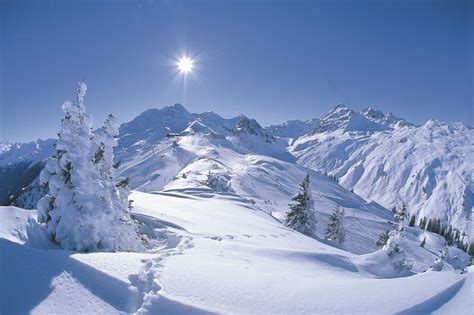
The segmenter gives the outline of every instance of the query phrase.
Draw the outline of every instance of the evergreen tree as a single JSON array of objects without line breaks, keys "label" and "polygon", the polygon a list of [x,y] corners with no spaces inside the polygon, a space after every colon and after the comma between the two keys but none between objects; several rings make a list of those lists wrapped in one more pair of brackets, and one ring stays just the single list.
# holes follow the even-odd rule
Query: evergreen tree
[{"label": "evergreen tree", "polygon": [[420,245],[420,246],[424,248],[424,247],[426,243],[426,238],[425,236]]},{"label": "evergreen tree", "polygon": [[410,227],[414,227],[415,225],[416,219],[415,215],[412,215],[410,218],[409,225]]},{"label": "evergreen tree", "polygon": [[426,230],[432,232],[433,230],[433,223],[432,219],[429,219],[427,225]]},{"label": "evergreen tree", "polygon": [[234,191],[231,186],[230,181],[230,177],[228,176],[229,175],[216,173],[214,174],[209,170],[205,184],[210,188],[215,191],[218,192],[234,192]]},{"label": "evergreen tree", "polygon": [[325,238],[328,240],[334,240],[340,243],[344,241],[345,236],[344,225],[344,217],[345,213],[343,208],[338,205],[334,210],[329,219],[329,222],[326,228]]},{"label": "evergreen tree", "polygon": [[[113,150],[108,145],[110,139],[98,133],[97,138],[92,131],[92,117],[85,112],[84,99],[87,89],[85,83],[78,83],[76,102],[65,102],[62,107],[65,116],[62,122],[56,145],[56,154],[46,164],[40,175],[40,182],[48,188],[48,194],[38,202],[38,221],[44,224],[51,238],[63,248],[80,251],[105,250],[128,250],[139,249],[141,245],[127,213],[123,210],[122,203],[117,202],[119,194],[114,188],[112,169]],[[97,141],[102,137],[104,141]]]},{"label": "evergreen tree", "polygon": [[453,245],[454,241],[454,234],[452,225],[449,225],[449,227],[446,233],[445,237],[449,246]]},{"label": "evergreen tree", "polygon": [[470,243],[469,247],[468,245],[467,254],[468,254],[472,257],[474,257],[474,243]]},{"label": "evergreen tree", "polygon": [[437,234],[440,234],[441,232],[441,222],[439,218],[437,219],[435,219],[434,222],[433,232]]},{"label": "evergreen tree", "polygon": [[286,214],[285,225],[302,233],[310,236],[313,235],[316,222],[316,219],[315,219],[312,199],[309,188],[310,184],[310,179],[309,174],[307,174],[300,186],[299,191],[293,196],[292,200],[289,205],[291,210]]},{"label": "evergreen tree", "polygon": [[387,231],[380,234],[378,239],[376,243],[376,246],[380,248],[384,247],[386,245],[389,238],[389,232],[387,229]]},{"label": "evergreen tree", "polygon": [[440,232],[439,234],[444,237],[446,236],[446,225],[443,224],[442,226],[440,223]]},{"label": "evergreen tree", "polygon": [[407,207],[405,203],[406,202],[403,202],[401,207],[400,208],[396,210],[395,215],[395,220],[399,222],[399,223],[403,223],[404,220],[405,222],[407,215]]},{"label": "evergreen tree", "polygon": [[[113,223],[111,230],[117,229],[117,233],[113,233],[109,238],[117,237],[117,239],[111,240],[119,244],[125,248],[133,248],[136,237],[136,225],[131,218],[129,212],[131,208],[131,201],[129,202],[128,198],[130,194],[129,182],[129,178],[116,179],[115,173],[120,164],[114,164],[114,149],[117,145],[117,137],[119,133],[119,121],[114,115],[109,114],[104,123],[101,129],[97,131],[94,138],[97,149],[97,152],[102,152],[102,158],[95,162],[103,188],[101,199],[105,204],[104,211],[108,213],[109,218]],[[108,247],[117,247],[117,245],[111,245]]]},{"label": "evergreen tree", "polygon": [[426,227],[427,222],[427,218],[425,217],[423,217],[420,219],[419,226],[421,229],[425,229]]},{"label": "evergreen tree", "polygon": [[[401,246],[405,237],[405,232],[403,229],[399,230],[390,231],[388,234],[388,239],[385,246],[383,248],[384,251],[386,251],[389,257],[393,257],[393,256],[397,255],[403,251]],[[400,261],[397,261],[397,264],[404,264]]]},{"label": "evergreen tree", "polygon": [[455,237],[455,241],[456,243],[459,242],[460,238],[460,231],[458,230],[456,230]]},{"label": "evergreen tree", "polygon": [[407,208],[405,202],[403,202],[401,207],[397,209],[395,214],[394,217],[397,223],[396,224],[396,229],[399,231],[404,231],[405,228],[407,224]]},{"label": "evergreen tree", "polygon": [[444,261],[447,253],[447,249],[445,247],[444,249],[440,251],[438,256],[435,260],[432,266],[431,265],[431,270],[436,271],[440,271],[443,269],[444,265]]}]

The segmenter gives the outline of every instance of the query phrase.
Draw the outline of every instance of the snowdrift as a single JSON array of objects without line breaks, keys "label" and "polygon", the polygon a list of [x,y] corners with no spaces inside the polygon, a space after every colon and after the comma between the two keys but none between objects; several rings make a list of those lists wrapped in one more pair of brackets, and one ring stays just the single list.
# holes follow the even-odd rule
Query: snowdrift
[{"label": "snowdrift", "polygon": [[[1,302],[0,309],[1,314],[88,313],[193,313],[376,313],[384,312],[427,313],[433,312],[467,314],[472,310],[472,268],[465,275],[452,269],[441,272],[428,272],[409,277],[387,279],[371,272],[371,263],[361,257],[333,247],[288,229],[267,213],[251,207],[245,200],[227,194],[191,195],[175,190],[151,194],[134,192],[131,197],[134,201],[134,214],[143,224],[143,229],[158,240],[161,246],[144,253],[77,253],[58,249],[44,239],[35,219],[35,211],[9,207],[0,207]],[[397,271],[386,263],[385,268],[393,274]]]}]

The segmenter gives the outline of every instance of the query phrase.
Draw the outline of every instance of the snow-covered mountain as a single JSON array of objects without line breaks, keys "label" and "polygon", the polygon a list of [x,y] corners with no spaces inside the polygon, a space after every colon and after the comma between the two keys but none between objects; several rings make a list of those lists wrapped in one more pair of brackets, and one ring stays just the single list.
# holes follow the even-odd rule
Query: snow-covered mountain
[{"label": "snow-covered mountain", "polygon": [[344,106],[338,106],[321,119],[321,127],[317,132],[305,135],[294,141],[288,150],[298,158],[298,163],[307,167],[334,175],[338,178],[341,185],[368,199],[374,200],[389,208],[407,203],[410,213],[417,215],[418,221],[421,217],[438,218],[446,224],[451,224],[472,238],[474,233],[472,223],[474,180],[474,164],[470,156],[474,156],[474,129],[464,123],[446,123],[430,120],[422,126],[415,126],[391,115],[385,115],[370,109],[358,114]]},{"label": "snow-covered mountain", "polygon": [[396,127],[397,126],[413,126],[413,124],[403,119],[397,117],[391,113],[386,114],[380,111],[374,109],[370,107],[369,107],[365,109],[360,113],[365,117],[365,118],[375,123],[392,128]]},{"label": "snow-covered mountain", "polygon": [[279,125],[272,125],[265,128],[269,134],[279,137],[284,138],[290,138],[295,139],[299,137],[309,133],[319,127],[320,120],[315,118],[303,122],[299,120],[291,120]]},{"label": "snow-covered mountain", "polygon": [[[181,185],[201,186],[209,169],[221,174],[230,184],[235,193],[254,202],[257,207],[281,219],[290,198],[305,173],[310,169],[336,176],[343,188],[314,172],[314,192],[324,206],[322,212],[328,213],[335,204],[345,204],[360,210],[370,208],[358,195],[373,202],[375,208],[399,206],[403,202],[407,203],[409,211],[418,217],[438,218],[447,224],[451,224],[472,239],[473,179],[473,164],[469,157],[473,155],[473,128],[465,124],[430,121],[421,126],[416,126],[392,114],[386,114],[370,108],[358,113],[343,105],[338,105],[324,117],[303,122],[293,121],[264,128],[256,121],[242,115],[234,118],[226,119],[213,112],[197,114],[190,113],[180,104],[160,109],[149,109],[121,126],[116,158],[121,163],[120,174],[131,177],[131,188],[143,191],[155,191]],[[25,169],[19,162],[27,161],[28,165],[42,160],[52,154],[52,140],[34,144],[8,145],[0,155],[0,178],[5,178],[7,163],[14,174],[16,169]],[[18,194],[16,205],[32,207],[38,192],[33,185],[27,188],[27,194]],[[4,197],[16,193],[35,178],[28,178],[28,182],[14,186],[9,185]],[[338,191],[336,198],[327,191]],[[376,216],[388,219],[381,211]],[[181,177],[187,173],[187,181]]]},{"label": "snow-covered mountain", "polygon": [[[122,126],[116,158],[121,162],[120,175],[129,177],[131,187],[140,191],[149,192],[160,191],[171,192],[177,190],[196,195],[220,193],[232,194],[241,199],[254,209],[272,214],[277,220],[282,220],[288,208],[288,203],[307,172],[312,175],[312,191],[314,195],[321,229],[317,233],[321,238],[324,233],[323,227],[334,207],[338,204],[347,208],[350,241],[344,245],[350,252],[365,253],[375,250],[375,241],[380,233],[390,228],[388,222],[393,218],[390,212],[376,203],[368,203],[358,196],[348,191],[324,175],[310,170],[295,163],[295,158],[286,150],[287,140],[272,136],[254,120],[243,116],[230,119],[224,119],[213,113],[194,115],[184,112],[182,107],[178,105],[179,117],[187,117],[188,123],[171,124],[167,127],[164,122],[157,120],[161,116],[154,111],[151,117],[146,117],[142,114],[132,121]],[[208,180],[209,176],[217,178],[222,187],[209,187]],[[163,127],[155,129],[147,123],[154,119],[153,124]],[[167,113],[171,108],[162,109]]]},{"label": "snow-covered mountain", "polygon": [[[211,112],[194,115],[178,104],[170,107],[148,110],[122,126],[115,156],[120,165],[117,177],[130,177],[132,214],[140,225],[139,231],[151,245],[141,252],[81,253],[58,249],[38,223],[36,210],[26,210],[14,207],[0,207],[0,297],[0,313],[11,314],[33,313],[283,313],[431,313],[468,314],[472,307],[473,268],[464,269],[469,260],[469,256],[458,248],[447,246],[444,237],[415,227],[405,227],[396,256],[390,256],[386,250],[377,250],[376,241],[381,233],[393,229],[393,214],[386,208],[406,202],[411,213],[449,222],[472,238],[473,129],[465,124],[430,121],[422,126],[416,126],[394,116],[369,109],[358,113],[340,104],[322,119],[303,122],[294,121],[264,129],[256,120],[243,116],[227,119]],[[0,182],[7,195],[15,194],[14,203],[31,209],[44,192],[35,178],[45,159],[54,153],[54,139],[23,144],[4,144],[0,148]],[[288,203],[306,174],[310,176],[316,226],[314,237],[308,237],[284,226],[282,222],[288,209]],[[345,242],[340,243],[322,239],[331,213],[336,206],[344,207]],[[436,260],[440,263],[444,272],[432,272]],[[18,177],[23,182],[12,185]]]},{"label": "snow-covered mountain", "polygon": [[25,187],[34,182],[38,175],[44,165],[43,161],[54,153],[54,146],[55,140],[50,139],[46,140],[38,140],[26,143],[13,143],[15,144],[4,143],[0,144],[0,206],[11,203],[11,196],[16,199],[21,193],[23,188],[28,189]]}]

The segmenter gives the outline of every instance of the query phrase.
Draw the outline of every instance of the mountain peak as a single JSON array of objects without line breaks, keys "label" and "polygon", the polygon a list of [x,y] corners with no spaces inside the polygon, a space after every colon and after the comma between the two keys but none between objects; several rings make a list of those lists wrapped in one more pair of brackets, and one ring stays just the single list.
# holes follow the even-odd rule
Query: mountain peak
[{"label": "mountain peak", "polygon": [[325,117],[330,116],[342,116],[354,114],[356,113],[349,107],[344,104],[339,103],[331,109]]},{"label": "mountain peak", "polygon": [[190,114],[188,110],[181,104],[180,103],[176,103],[175,105],[169,106],[164,107],[160,110],[161,114],[176,113],[185,114]]},{"label": "mountain peak", "polygon": [[405,126],[409,126],[414,125],[403,119],[399,118],[391,113],[384,113],[371,107],[368,107],[361,112],[361,115],[367,119],[375,123],[392,128]]},{"label": "mountain peak", "polygon": [[357,113],[347,106],[343,104],[339,104],[332,109],[321,119],[319,131],[321,132],[330,131],[340,130],[347,131],[380,131],[386,129],[386,127],[382,125],[376,123]]},{"label": "mountain peak", "polygon": [[320,119],[313,118],[305,121],[297,120],[289,120],[284,123],[276,125],[271,125],[265,128],[266,131],[273,136],[277,136],[283,138],[292,138],[294,139],[309,133],[318,128]]},{"label": "mountain peak", "polygon": [[239,115],[239,120],[236,125],[236,129],[239,131],[244,131],[250,134],[256,135],[260,135],[263,133],[263,129],[259,123],[254,119],[251,119],[243,115]]},{"label": "mountain peak", "polygon": [[7,142],[1,141],[0,144],[0,153],[6,151],[10,149],[11,145],[11,144]]}]

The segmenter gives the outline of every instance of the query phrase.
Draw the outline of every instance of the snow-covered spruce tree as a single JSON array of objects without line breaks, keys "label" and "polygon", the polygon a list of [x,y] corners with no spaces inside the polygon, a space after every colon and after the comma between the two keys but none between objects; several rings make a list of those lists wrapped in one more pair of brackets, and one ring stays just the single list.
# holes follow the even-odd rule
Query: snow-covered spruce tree
[{"label": "snow-covered spruce tree", "polygon": [[308,173],[300,186],[299,191],[293,196],[292,200],[289,205],[291,210],[286,214],[285,225],[304,234],[311,236],[314,232],[316,221],[314,214],[312,198],[309,190],[310,184],[310,178]]},{"label": "snow-covered spruce tree", "polygon": [[113,150],[117,143],[116,137],[119,135],[119,123],[117,118],[111,114],[109,114],[102,128],[96,131],[94,139],[94,144],[95,152],[93,152],[92,159],[97,169],[99,175],[99,179],[102,183],[103,189],[102,199],[104,203],[104,214],[108,216],[111,221],[116,222],[110,228],[108,239],[111,244],[108,246],[118,250],[137,249],[140,247],[137,239],[136,226],[129,213],[130,203],[127,197],[130,195],[129,178],[115,179],[115,170],[119,165],[114,163],[114,154]]},{"label": "snow-covered spruce tree", "polygon": [[82,82],[78,84],[76,102],[65,102],[62,107],[65,116],[62,120],[61,127],[56,145],[56,154],[46,164],[40,175],[40,182],[48,188],[48,194],[38,202],[38,221],[44,223],[51,238],[65,249],[82,251],[105,250],[109,251],[120,250],[135,250],[142,247],[134,228],[131,224],[126,209],[121,208],[122,203],[118,202],[120,195],[110,187],[114,186],[112,172],[108,169],[113,157],[113,151],[108,152],[110,141],[106,132],[99,133],[95,139],[92,129],[92,117],[85,112],[84,99],[88,87]]},{"label": "snow-covered spruce tree", "polygon": [[385,244],[382,249],[387,252],[387,254],[391,259],[393,265],[398,269],[411,269],[411,265],[408,265],[404,257],[403,249],[406,236],[407,216],[407,208],[405,203],[403,202],[401,207],[397,209],[394,216],[397,223],[397,229],[389,232],[388,237]]},{"label": "snow-covered spruce tree", "polygon": [[396,230],[389,232],[389,237],[386,244],[383,249],[391,259],[392,265],[396,268],[400,270],[404,269],[409,270],[413,267],[405,260],[405,254],[403,249],[404,245],[403,245],[405,237],[405,232],[402,228],[401,230]]},{"label": "snow-covered spruce tree", "polygon": [[345,210],[338,205],[335,208],[329,219],[329,222],[326,228],[325,239],[337,241],[338,243],[342,243],[345,239],[344,220]]},{"label": "snow-covered spruce tree", "polygon": [[406,226],[406,221],[408,216],[407,213],[407,207],[405,202],[403,202],[401,207],[397,209],[394,216],[396,221],[398,222],[400,227],[402,228]]},{"label": "snow-covered spruce tree", "polygon": [[376,245],[378,248],[382,248],[386,245],[389,238],[389,234],[390,230],[389,232],[388,230],[380,234],[378,239],[376,243]]},{"label": "snow-covered spruce tree", "polygon": [[209,171],[207,177],[205,184],[210,188],[215,191],[218,192],[234,192],[234,191],[231,186],[229,176],[222,174],[216,173],[214,174]]},{"label": "snow-covered spruce tree", "polygon": [[396,269],[403,270],[412,270],[412,264],[408,263],[405,258],[406,258],[406,254],[404,252],[404,246],[406,236],[406,232],[403,224],[401,222],[398,229],[388,232],[388,239],[384,247],[382,248],[387,254],[391,259],[392,264]]},{"label": "snow-covered spruce tree", "polygon": [[430,270],[435,271],[440,271],[442,270],[444,266],[444,262],[447,252],[447,248],[443,248],[439,253],[438,257],[435,260],[433,264],[430,268]]}]

